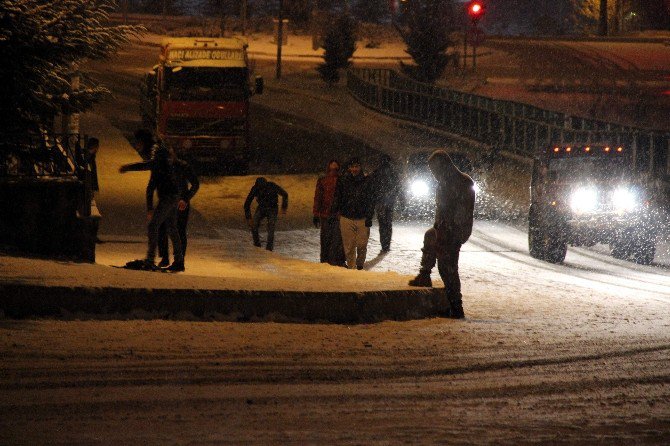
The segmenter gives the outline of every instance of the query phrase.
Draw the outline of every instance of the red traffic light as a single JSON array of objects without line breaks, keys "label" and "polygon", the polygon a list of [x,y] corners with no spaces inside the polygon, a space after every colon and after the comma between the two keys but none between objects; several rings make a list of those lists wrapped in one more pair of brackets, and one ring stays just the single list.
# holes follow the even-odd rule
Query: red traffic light
[{"label": "red traffic light", "polygon": [[468,6],[467,10],[468,14],[473,22],[477,22],[483,15],[485,9],[482,3],[478,1],[472,1]]}]

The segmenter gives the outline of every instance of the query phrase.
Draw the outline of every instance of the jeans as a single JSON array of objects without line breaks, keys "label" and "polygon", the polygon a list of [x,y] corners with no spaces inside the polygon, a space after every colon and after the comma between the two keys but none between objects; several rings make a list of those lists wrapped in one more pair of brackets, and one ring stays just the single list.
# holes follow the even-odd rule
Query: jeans
[{"label": "jeans", "polygon": [[277,218],[277,211],[268,211],[257,208],[253,216],[252,232],[253,242],[255,246],[259,247],[261,246],[259,234],[259,229],[263,219],[267,219],[267,238],[266,249],[272,252],[274,244],[274,235]]},{"label": "jeans", "polygon": [[[189,216],[190,206],[187,206],[185,210],[177,212],[177,229],[178,231],[182,249],[182,257],[185,257],[187,245],[187,228]],[[165,223],[159,227],[159,242],[158,249],[160,257],[166,259],[169,257],[168,242],[168,236]]]},{"label": "jeans", "polygon": [[445,291],[447,296],[451,301],[460,302],[462,297],[461,292],[461,284],[458,269],[458,264],[461,245],[454,237],[447,233],[439,233],[435,228],[431,228],[425,233],[422,251],[423,253],[421,261],[421,272],[429,275],[437,262],[439,274],[445,286]]},{"label": "jeans", "polygon": [[178,210],[177,205],[178,201],[176,196],[165,197],[160,198],[156,207],[153,211],[152,217],[148,225],[148,241],[147,260],[152,261],[154,260],[159,239],[159,230],[161,226],[165,225],[165,230],[172,241],[174,257],[175,262],[183,261],[182,246],[177,227],[177,214]]}]

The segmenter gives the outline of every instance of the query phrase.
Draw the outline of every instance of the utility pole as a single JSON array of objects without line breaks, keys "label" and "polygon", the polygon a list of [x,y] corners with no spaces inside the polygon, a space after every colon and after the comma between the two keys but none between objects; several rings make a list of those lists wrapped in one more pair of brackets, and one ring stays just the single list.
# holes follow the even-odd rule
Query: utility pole
[{"label": "utility pole", "polygon": [[281,59],[283,36],[283,12],[284,0],[279,0],[278,26],[277,31],[277,56],[276,75],[276,79],[281,79]]},{"label": "utility pole", "polygon": [[600,11],[599,34],[602,36],[608,36],[608,0],[600,0]]},{"label": "utility pole", "polygon": [[248,0],[242,0],[241,3],[241,11],[240,16],[241,14],[242,28],[242,35],[246,35],[247,23],[247,6]]}]

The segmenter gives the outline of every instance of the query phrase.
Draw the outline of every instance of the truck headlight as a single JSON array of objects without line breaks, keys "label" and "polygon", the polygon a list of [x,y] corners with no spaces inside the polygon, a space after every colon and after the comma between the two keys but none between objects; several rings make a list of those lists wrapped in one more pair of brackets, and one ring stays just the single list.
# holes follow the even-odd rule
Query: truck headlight
[{"label": "truck headlight", "polygon": [[429,193],[429,187],[426,181],[422,180],[414,180],[410,185],[410,190],[411,194],[415,197],[426,197]]},{"label": "truck headlight", "polygon": [[612,203],[614,207],[617,211],[632,211],[637,207],[638,203],[638,198],[634,191],[629,188],[625,187],[619,187],[613,192],[612,197]]},{"label": "truck headlight", "polygon": [[596,208],[598,201],[598,194],[595,188],[589,187],[582,187],[574,190],[570,198],[570,204],[572,211],[580,213],[584,213],[592,211]]}]

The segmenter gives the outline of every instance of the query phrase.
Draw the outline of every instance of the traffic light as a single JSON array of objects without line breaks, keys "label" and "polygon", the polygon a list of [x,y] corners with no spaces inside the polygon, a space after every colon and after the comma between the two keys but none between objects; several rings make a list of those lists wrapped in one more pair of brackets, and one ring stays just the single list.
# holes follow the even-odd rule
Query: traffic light
[{"label": "traffic light", "polygon": [[475,1],[470,2],[467,9],[467,12],[473,24],[476,24],[480,20],[483,15],[485,11],[485,7],[481,1]]}]

